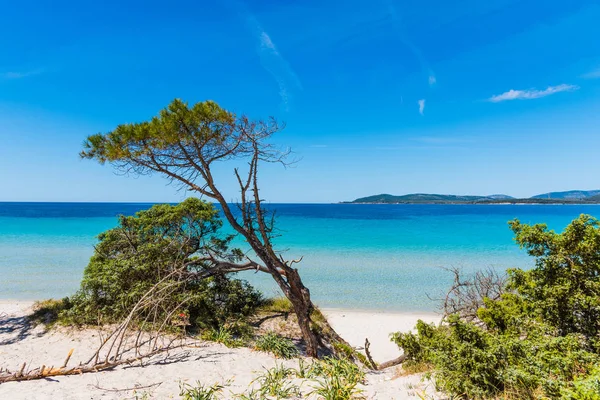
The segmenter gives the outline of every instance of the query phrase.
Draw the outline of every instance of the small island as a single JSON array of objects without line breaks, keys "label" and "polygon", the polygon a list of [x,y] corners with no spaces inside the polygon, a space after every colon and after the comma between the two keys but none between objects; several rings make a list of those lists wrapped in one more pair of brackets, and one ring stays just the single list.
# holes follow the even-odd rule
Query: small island
[{"label": "small island", "polygon": [[481,195],[455,195],[433,194],[420,193],[401,195],[381,194],[364,197],[341,203],[352,204],[600,204],[600,190],[572,190],[561,192],[551,192],[537,195],[527,198],[517,198],[503,194],[489,195],[485,196]]}]

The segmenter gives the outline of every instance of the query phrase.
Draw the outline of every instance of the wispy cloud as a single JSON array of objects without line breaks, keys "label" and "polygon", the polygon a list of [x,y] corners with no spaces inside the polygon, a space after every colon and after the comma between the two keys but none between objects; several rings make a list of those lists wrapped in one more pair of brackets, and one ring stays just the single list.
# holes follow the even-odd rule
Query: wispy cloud
[{"label": "wispy cloud", "polygon": [[420,99],[419,101],[418,99],[419,111],[420,115],[424,116],[424,112],[425,104],[426,100],[424,99]]},{"label": "wispy cloud", "polygon": [[14,71],[0,72],[0,79],[7,80],[14,80],[21,79],[32,76],[37,75],[43,72],[43,70],[41,69],[36,69],[34,70],[18,71]]},{"label": "wispy cloud", "polygon": [[398,37],[403,43],[413,54],[417,59],[421,66],[422,71],[427,74],[427,80],[430,87],[436,84],[437,79],[427,59],[423,55],[420,49],[411,41],[408,38],[403,31],[402,16],[398,12],[392,0],[388,0],[387,5],[388,13],[391,17],[393,28],[396,30]]},{"label": "wispy cloud", "polygon": [[512,89],[499,95],[494,95],[487,100],[495,103],[510,100],[524,100],[542,98],[554,94],[562,92],[570,92],[578,90],[580,86],[565,84],[554,86],[550,86],[543,90],[530,89],[528,90],[516,90]]},{"label": "wispy cloud", "polygon": [[263,30],[255,19],[251,17],[255,26],[259,34],[261,62],[263,66],[273,77],[276,81],[279,87],[279,94],[286,111],[288,112],[292,94],[289,89],[289,85],[298,89],[302,89],[299,79],[293,70],[279,52],[276,46],[267,32]]},{"label": "wispy cloud", "polygon": [[282,104],[286,111],[288,111],[294,90],[302,90],[302,86],[298,77],[295,72],[286,60],[281,54],[271,37],[262,26],[257,19],[243,3],[239,1],[233,1],[232,3],[237,11],[246,21],[251,31],[258,41],[259,45],[257,50],[260,57],[262,66],[270,73],[277,83]]},{"label": "wispy cloud", "polygon": [[587,79],[593,79],[600,78],[600,68],[593,70],[581,76],[584,78]]},{"label": "wispy cloud", "polygon": [[464,137],[453,137],[431,136],[423,136],[419,137],[408,138],[411,141],[434,145],[440,145],[461,144],[473,143],[476,141],[472,138]]},{"label": "wispy cloud", "polygon": [[275,46],[270,37],[266,32],[262,31],[260,35],[261,48],[262,47],[271,50],[275,55],[279,55],[279,54]]}]

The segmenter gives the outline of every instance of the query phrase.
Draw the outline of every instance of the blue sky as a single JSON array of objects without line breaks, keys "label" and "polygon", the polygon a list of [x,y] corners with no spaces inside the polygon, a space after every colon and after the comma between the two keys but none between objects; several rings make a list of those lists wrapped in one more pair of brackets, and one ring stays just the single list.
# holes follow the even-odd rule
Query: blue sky
[{"label": "blue sky", "polygon": [[[600,4],[596,1],[461,0],[457,1],[277,1],[169,2],[112,0],[100,2],[42,1],[0,3],[0,79],[0,201],[179,201],[186,195],[157,176],[136,178],[115,175],[113,168],[77,158],[82,142],[88,134],[109,131],[119,124],[149,119],[176,97],[191,102],[213,99],[229,110],[256,118],[274,116],[287,124],[276,140],[280,145],[291,146],[301,160],[294,168],[266,168],[263,172],[263,195],[272,202],[335,202],[378,193],[402,194],[416,192],[463,194],[503,193],[526,197],[546,191],[600,188]],[[234,201],[232,165],[223,165],[217,173],[228,196]]]}]

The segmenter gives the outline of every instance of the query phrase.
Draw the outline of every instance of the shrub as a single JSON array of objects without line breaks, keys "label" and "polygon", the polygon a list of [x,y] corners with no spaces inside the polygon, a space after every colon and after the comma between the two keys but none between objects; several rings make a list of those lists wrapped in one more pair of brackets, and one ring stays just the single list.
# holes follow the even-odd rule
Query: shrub
[{"label": "shrub", "polygon": [[33,322],[37,323],[52,324],[58,321],[59,314],[72,307],[72,305],[68,297],[60,300],[50,299],[35,302],[33,306],[33,313],[29,317]]},{"label": "shrub", "polygon": [[270,332],[256,339],[255,348],[258,350],[272,353],[277,357],[285,359],[289,359],[298,356],[299,352],[292,340],[283,337],[273,332]]},{"label": "shrub", "polygon": [[600,332],[600,224],[598,220],[586,215],[582,215],[569,224],[561,234],[549,230],[545,224],[532,225],[522,224],[517,220],[511,221],[510,225],[516,236],[515,240],[521,247],[527,249],[528,254],[536,258],[536,267],[528,271],[516,269],[510,270],[510,280],[509,285],[521,295],[525,301],[531,304],[531,309],[538,314],[540,318],[558,329],[560,336],[572,333],[583,335],[592,342],[596,342]]},{"label": "shrub", "polygon": [[448,317],[445,324],[437,326],[418,321],[416,333],[395,333],[391,339],[403,349],[409,363],[433,365],[432,375],[438,389],[457,396],[474,399],[497,398],[547,398],[600,399],[600,374],[597,366],[600,362],[598,347],[600,294],[600,230],[597,220],[587,216],[581,216],[573,222],[560,234],[549,231],[545,225],[528,226],[512,220],[511,226],[516,235],[516,241],[536,258],[536,267],[528,271],[514,269],[509,271],[506,290],[498,299],[482,298],[474,319],[457,314]]},{"label": "shrub", "polygon": [[275,297],[271,298],[265,299],[263,303],[260,308],[260,311],[264,312],[281,313],[289,313],[293,312],[293,308],[292,304],[288,298],[282,297]]},{"label": "shrub", "polygon": [[232,237],[220,235],[221,222],[217,210],[211,205],[192,197],[177,205],[156,205],[133,216],[120,216],[118,226],[99,235],[99,242],[85,271],[80,290],[68,300],[74,305],[70,310],[61,313],[61,317],[79,323],[111,322],[123,318],[143,295],[158,282],[169,289],[161,300],[164,312],[182,307],[179,314],[185,315],[185,321],[180,321],[181,325],[190,324],[199,328],[217,328],[228,321],[243,318],[253,313],[262,302],[262,296],[246,282],[218,274],[207,278],[194,278],[208,266],[198,257],[210,251],[211,256],[233,261],[239,259],[240,251],[227,248]]}]

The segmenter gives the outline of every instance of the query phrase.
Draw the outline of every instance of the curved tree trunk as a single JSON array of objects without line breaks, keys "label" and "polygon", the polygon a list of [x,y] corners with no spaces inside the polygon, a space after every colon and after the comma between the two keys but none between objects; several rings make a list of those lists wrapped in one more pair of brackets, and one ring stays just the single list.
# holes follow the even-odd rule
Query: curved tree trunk
[{"label": "curved tree trunk", "polygon": [[318,357],[318,353],[319,341],[317,336],[311,326],[311,314],[313,309],[313,305],[310,298],[310,293],[307,287],[304,286],[297,270],[298,269],[291,269],[291,272],[287,276],[290,287],[290,294],[288,298],[292,304],[298,320],[299,327],[306,345],[306,352],[309,357]]},{"label": "curved tree trunk", "polygon": [[[281,129],[275,120],[253,121],[244,116],[239,117],[221,108],[214,102],[199,103],[191,107],[179,100],[175,100],[156,117],[147,123],[121,125],[114,132],[89,136],[80,155],[84,158],[95,159],[102,163],[108,161],[122,171],[140,174],[158,172],[187,190],[195,192],[219,203],[227,220],[234,230],[244,238],[263,265],[248,259],[248,263],[237,265],[228,262],[222,263],[226,271],[233,272],[255,268],[272,276],[284,294],[292,303],[309,356],[318,357],[319,346],[327,347],[335,341],[345,343],[326,321],[315,324],[311,317],[314,308],[309,291],[303,283],[297,270],[291,266],[295,261],[285,261],[273,248],[273,216],[263,209],[258,182],[259,163],[278,163],[285,166],[291,164],[286,161],[289,151],[282,151],[268,141],[272,135]],[[247,162],[247,170],[243,172],[234,167],[234,173],[239,189],[240,200],[238,204],[241,215],[236,216],[214,179],[212,168],[215,162],[234,160]]]}]

